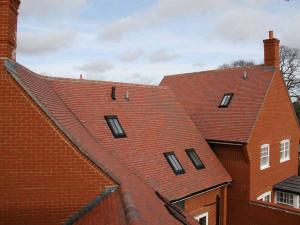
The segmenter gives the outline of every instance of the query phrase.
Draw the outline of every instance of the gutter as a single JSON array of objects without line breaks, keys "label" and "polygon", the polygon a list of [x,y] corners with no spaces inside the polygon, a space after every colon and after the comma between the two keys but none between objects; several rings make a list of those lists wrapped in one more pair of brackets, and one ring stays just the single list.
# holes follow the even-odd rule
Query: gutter
[{"label": "gutter", "polygon": [[219,188],[229,185],[232,181],[231,179],[231,181],[222,183],[206,189],[200,190],[202,191],[195,192],[184,197],[171,201],[172,203],[176,203],[182,201],[187,200],[194,197],[201,195],[205,193],[210,192]]},{"label": "gutter", "polygon": [[248,142],[244,142],[228,141],[216,140],[210,139],[206,139],[206,141],[210,144],[214,144],[229,145],[240,146],[248,144],[246,143]]}]

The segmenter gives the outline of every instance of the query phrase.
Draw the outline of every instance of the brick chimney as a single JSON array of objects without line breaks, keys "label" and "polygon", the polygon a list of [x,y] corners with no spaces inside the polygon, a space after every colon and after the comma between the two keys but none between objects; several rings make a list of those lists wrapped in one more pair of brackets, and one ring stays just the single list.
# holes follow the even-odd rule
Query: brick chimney
[{"label": "brick chimney", "polygon": [[10,59],[15,61],[16,59],[16,50],[17,42],[16,38],[17,34],[17,23],[18,11],[20,3],[20,0],[0,0],[0,59]]},{"label": "brick chimney", "polygon": [[264,43],[264,64],[267,66],[271,66],[275,68],[275,69],[279,69],[280,67],[280,47],[279,49],[280,44],[280,40],[274,38],[274,33],[273,31],[269,31],[269,38],[263,41]]}]

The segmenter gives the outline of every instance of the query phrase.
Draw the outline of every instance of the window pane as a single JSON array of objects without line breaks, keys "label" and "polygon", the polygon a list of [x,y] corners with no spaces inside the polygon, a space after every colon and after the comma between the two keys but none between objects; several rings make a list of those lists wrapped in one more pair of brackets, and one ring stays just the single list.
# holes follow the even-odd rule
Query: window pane
[{"label": "window pane", "polygon": [[165,158],[166,158],[169,163],[175,174],[181,174],[185,172],[181,165],[176,157],[174,152],[166,152],[168,153],[164,153]]},{"label": "window pane", "polygon": [[286,205],[291,206],[295,205],[294,204],[294,195],[289,193],[283,192],[277,192],[277,203]]},{"label": "window pane", "polygon": [[206,217],[201,218],[199,220],[199,224],[202,225],[207,225],[206,222]]},{"label": "window pane", "polygon": [[197,169],[201,169],[205,168],[202,162],[194,149],[187,149],[186,152],[192,162]]},{"label": "window pane", "polygon": [[267,145],[262,145],[261,148],[261,167],[264,167],[269,165],[269,146]]},{"label": "window pane", "polygon": [[178,171],[181,169],[180,166],[177,161],[174,155],[170,155],[169,158],[174,168]]},{"label": "window pane", "polygon": [[109,119],[109,122],[115,134],[119,134],[119,132],[115,124],[113,119]]},{"label": "window pane", "polygon": [[113,119],[113,122],[116,128],[116,131],[120,134],[124,133],[123,132],[123,131],[120,125],[118,120],[117,119]]},{"label": "window pane", "polygon": [[224,95],[221,101],[220,105],[221,107],[225,107],[228,106],[231,99],[233,95],[232,93],[228,93]]},{"label": "window pane", "polygon": [[126,135],[120,124],[118,119],[117,116],[105,116],[105,118],[114,137],[117,138],[121,138],[126,137]]}]

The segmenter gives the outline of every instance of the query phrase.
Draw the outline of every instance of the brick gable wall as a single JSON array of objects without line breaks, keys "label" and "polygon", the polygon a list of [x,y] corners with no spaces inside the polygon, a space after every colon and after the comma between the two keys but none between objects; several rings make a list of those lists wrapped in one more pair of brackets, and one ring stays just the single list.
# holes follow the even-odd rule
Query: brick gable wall
[{"label": "brick gable wall", "polygon": [[122,202],[122,200],[119,192],[115,192],[103,200],[103,202],[94,208],[83,217],[74,224],[79,225],[97,225],[101,224],[110,225],[126,225],[126,219],[123,213]]},{"label": "brick gable wall", "polygon": [[[274,77],[267,95],[265,101],[248,145],[244,146],[216,145],[211,146],[223,165],[231,175],[233,179],[232,185],[228,189],[228,211],[227,220],[229,225],[237,225],[244,224],[255,225],[282,224],[295,224],[295,221],[300,221],[300,216],[292,213],[287,213],[286,210],[274,209],[267,207],[249,204],[250,200],[256,200],[257,197],[265,192],[272,190],[273,185],[293,175],[297,175],[298,146],[299,144],[299,132],[296,119],[290,102],[282,76],[278,73]],[[260,146],[263,144],[270,144],[270,168],[264,170],[260,170]],[[291,139],[291,160],[280,164],[280,141],[284,139]],[[271,201],[274,201],[274,193]],[[273,204],[272,207],[280,207]]]},{"label": "brick gable wall", "polygon": [[80,153],[49,120],[46,116],[21,89],[10,76],[6,73],[2,61],[0,61],[0,153],[0,225],[8,225],[12,224],[25,225],[49,225],[60,224],[103,191],[106,185],[114,185],[113,181]]},{"label": "brick gable wall", "polygon": [[[299,135],[299,131],[296,118],[281,74],[278,72],[274,77],[255,127],[250,142],[247,147],[251,164],[250,173],[250,199],[255,200],[261,194],[269,190],[272,190],[272,186],[277,183],[293,175],[297,175]],[[270,167],[264,170],[260,170],[260,146],[264,144],[270,144]],[[282,163],[280,163],[280,141],[285,139],[290,139],[290,160]]]}]

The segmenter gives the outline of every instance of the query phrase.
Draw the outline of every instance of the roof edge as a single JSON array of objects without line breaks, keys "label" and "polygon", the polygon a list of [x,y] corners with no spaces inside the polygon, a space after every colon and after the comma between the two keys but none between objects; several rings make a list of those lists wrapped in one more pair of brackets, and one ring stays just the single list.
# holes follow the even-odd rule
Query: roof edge
[{"label": "roof edge", "polygon": [[135,205],[131,195],[130,192],[121,187],[122,198],[124,206],[124,211],[128,225],[145,225],[146,222],[141,218],[140,213],[139,213],[137,208]]},{"label": "roof edge", "polygon": [[118,187],[112,187],[108,188],[96,197],[85,206],[81,208],[78,212],[72,215],[67,221],[62,224],[64,225],[72,225],[82,218],[88,213],[91,211],[97,206],[105,199],[111,194],[116,191],[117,191]]},{"label": "roof edge", "polygon": [[249,69],[250,69],[254,67],[256,68],[257,67],[265,68],[264,64],[260,64],[258,65],[247,66],[239,67],[228,68],[220,69],[212,69],[200,71],[184,73],[174,74],[165,75],[162,80],[166,78],[170,78],[179,76],[196,75],[203,73],[212,72],[230,71],[234,70]]},{"label": "roof edge", "polygon": [[59,130],[65,135],[67,139],[73,143],[84,156],[94,164],[101,170],[102,170],[110,176],[116,183],[120,185],[120,180],[102,164],[88,153],[71,134],[65,130],[63,125],[56,119],[53,116],[47,109],[31,92],[22,82],[19,78],[17,74],[16,67],[16,63],[11,60],[8,59],[4,61],[4,65],[8,72],[12,77],[28,95],[37,105],[48,117]]},{"label": "roof edge", "polygon": [[268,68],[271,70],[267,72],[273,72],[272,74],[272,78],[270,83],[269,84],[268,88],[264,96],[264,98],[260,105],[259,110],[256,116],[255,122],[253,124],[247,140],[247,142],[248,144],[251,140],[254,130],[259,119],[261,113],[263,109],[263,107],[265,103],[271,87],[273,83],[276,73],[276,70],[272,69],[272,68],[270,69],[269,67],[265,67],[268,71]]},{"label": "roof edge", "polygon": [[247,142],[231,141],[220,140],[210,139],[205,139],[208,143],[215,144],[231,145],[236,145],[241,146],[249,143]]},{"label": "roof edge", "polygon": [[211,187],[198,191],[181,198],[173,200],[170,202],[174,203],[184,200],[200,195],[205,193],[208,192],[212,191],[218,188],[220,188],[224,186],[228,185],[234,180],[229,180],[231,181],[224,182],[220,184],[215,185]]}]

